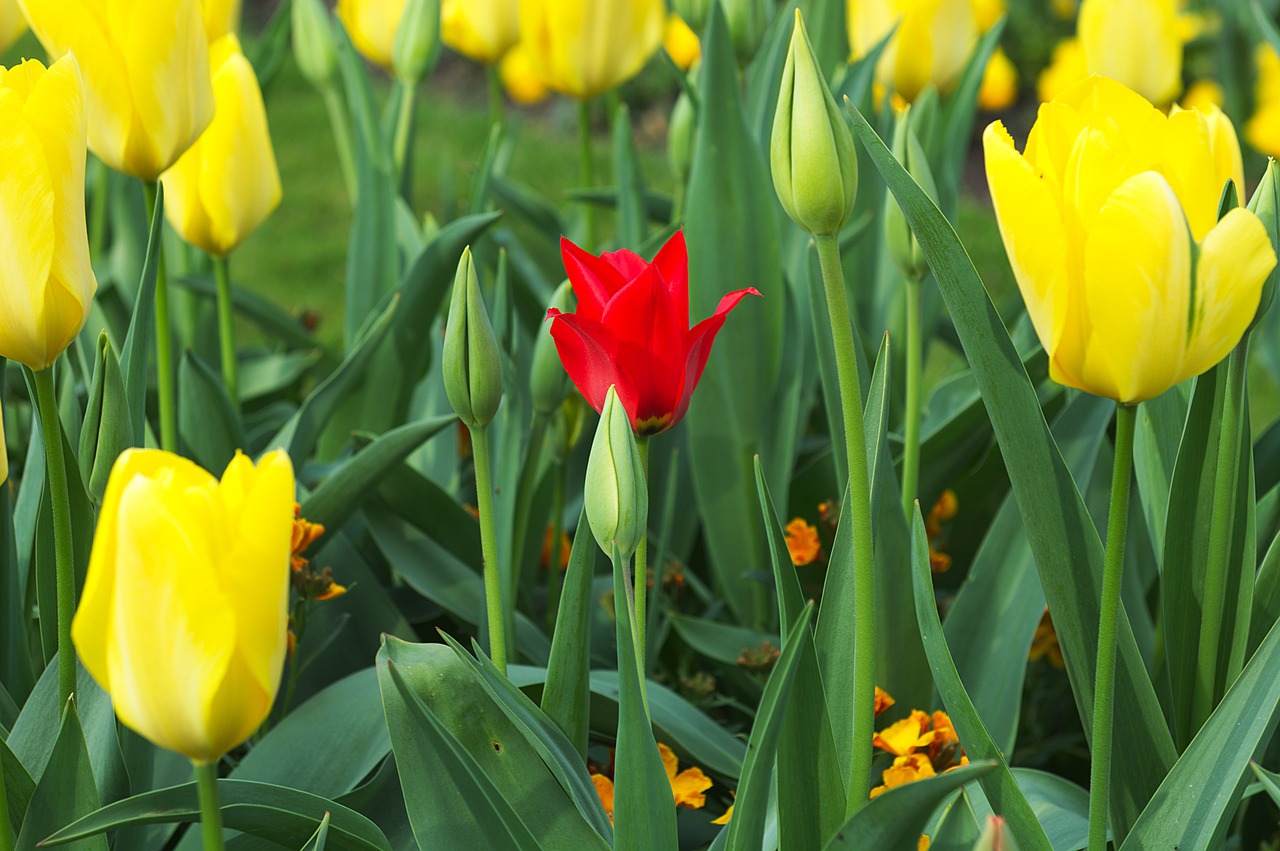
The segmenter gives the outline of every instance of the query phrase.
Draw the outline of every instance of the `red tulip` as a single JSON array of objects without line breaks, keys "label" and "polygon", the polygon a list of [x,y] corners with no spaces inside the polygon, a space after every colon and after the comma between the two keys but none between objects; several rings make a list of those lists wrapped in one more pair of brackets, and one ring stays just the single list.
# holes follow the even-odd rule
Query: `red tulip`
[{"label": "red tulip", "polygon": [[677,231],[650,264],[628,249],[594,256],[562,237],[561,246],[565,267],[578,301],[577,313],[567,314],[550,308],[551,332],[566,372],[591,406],[600,412],[610,386],[615,386],[636,434],[649,436],[673,427],[685,416],[692,393],[704,370],[715,337],[729,313],[745,295],[761,295],[752,287],[724,295],[714,314],[691,329],[689,325],[688,260],[683,232]]}]

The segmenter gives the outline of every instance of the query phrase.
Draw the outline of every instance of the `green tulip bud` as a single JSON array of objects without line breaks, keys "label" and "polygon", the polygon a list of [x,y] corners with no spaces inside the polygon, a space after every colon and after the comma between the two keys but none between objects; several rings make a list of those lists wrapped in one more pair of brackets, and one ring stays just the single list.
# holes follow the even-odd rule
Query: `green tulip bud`
[{"label": "green tulip bud", "polygon": [[[673,108],[668,125],[667,153],[669,166],[677,184],[682,187],[686,185],[690,175],[697,129],[697,117],[693,102],[686,92],[681,92]],[[700,75],[694,74],[692,79],[697,79]]]},{"label": "green tulip bud", "polygon": [[305,79],[318,88],[323,88],[333,83],[337,65],[336,48],[330,16],[321,0],[294,0],[291,11],[292,41],[294,56],[300,71]]},{"label": "green tulip bud", "polygon": [[[534,412],[543,415],[549,415],[559,408],[569,393],[571,387],[567,373],[560,359],[551,331],[551,322],[544,322],[542,327],[538,330],[531,361],[531,395]],[[556,290],[548,307],[566,313],[573,313],[573,292],[569,282],[565,281]]]},{"label": "green tulip bud", "polygon": [[597,542],[603,551],[611,555],[615,545],[625,560],[631,558],[646,533],[648,514],[647,482],[628,414],[619,399],[615,388],[611,387],[605,400],[588,461],[584,489],[584,501],[588,521]]},{"label": "green tulip bud", "polygon": [[851,213],[857,190],[857,160],[851,133],[834,100],[816,60],[801,15],[797,9],[794,31],[784,69],[772,134],[770,156],[772,173],[777,194],[786,212],[800,227],[817,236],[835,235]]},{"label": "green tulip bud", "polygon": [[463,423],[472,428],[485,425],[495,416],[502,397],[502,366],[500,349],[484,305],[469,246],[463,252],[455,278],[443,344],[442,367],[446,394],[454,410]]},{"label": "green tulip bud", "polygon": [[[903,276],[912,281],[922,281],[929,269],[921,248],[892,192],[886,191],[885,212],[885,238],[890,255]],[[892,146],[893,154],[929,197],[937,204],[938,194],[931,170],[913,126],[912,111],[909,107],[900,113],[895,127]]]},{"label": "green tulip bud", "polygon": [[774,0],[721,0],[728,26],[738,59],[745,64],[751,60],[762,43],[772,21],[776,10]]},{"label": "green tulip bud", "polygon": [[986,825],[978,841],[973,847],[973,851],[1018,851],[1018,845],[1004,818],[992,815],[988,817]]},{"label": "green tulip bud", "polygon": [[712,0],[672,0],[672,8],[696,33],[701,33],[705,26],[709,13]]},{"label": "green tulip bud", "polygon": [[566,462],[576,447],[581,437],[588,407],[584,399],[580,394],[571,392],[552,416],[548,439],[554,458],[559,463]]},{"label": "green tulip bud", "polygon": [[97,355],[85,416],[81,429],[78,456],[82,478],[88,491],[96,501],[101,501],[106,488],[109,475],[116,459],[124,450],[133,446],[133,427],[120,366],[107,335],[104,331],[99,337]]},{"label": "green tulip bud", "polygon": [[[1269,159],[1267,170],[1249,202],[1248,209],[1258,216],[1271,239],[1274,249],[1280,255],[1280,175],[1277,175],[1277,164],[1275,159]],[[1280,271],[1273,269],[1262,289],[1259,305],[1251,328],[1265,315],[1272,305]]]},{"label": "green tulip bud", "polygon": [[413,84],[424,78],[433,68],[439,56],[441,47],[441,17],[440,0],[408,0],[397,30],[393,50],[393,66],[399,78],[409,84]]}]

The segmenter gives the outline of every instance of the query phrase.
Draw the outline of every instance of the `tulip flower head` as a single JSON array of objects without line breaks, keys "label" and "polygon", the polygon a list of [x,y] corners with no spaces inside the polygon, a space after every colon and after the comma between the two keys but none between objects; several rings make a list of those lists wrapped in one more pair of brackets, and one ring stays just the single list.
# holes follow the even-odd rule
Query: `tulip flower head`
[{"label": "tulip flower head", "polygon": [[507,94],[516,104],[531,105],[543,101],[550,95],[550,91],[536,70],[529,55],[528,48],[522,43],[518,43],[505,54],[499,64],[499,77]]},{"label": "tulip flower head", "polygon": [[520,0],[520,25],[523,40],[534,68],[550,88],[580,100],[587,100],[613,89],[637,74],[661,45],[666,17],[666,4],[661,0]]},{"label": "tulip flower head", "polygon": [[958,81],[978,38],[978,24],[972,0],[847,0],[847,21],[853,58],[859,58],[870,52],[892,31],[893,35],[876,66],[876,81],[908,101],[913,101],[930,82],[941,91],[949,91]]},{"label": "tulip flower head", "polygon": [[1185,29],[1180,21],[1178,0],[1084,0],[1080,7],[1077,29],[1088,71],[1114,79],[1156,104],[1169,105],[1181,90],[1182,55]]},{"label": "tulip flower head", "polygon": [[4,53],[28,28],[22,12],[17,4],[17,0],[0,0],[0,53]]},{"label": "tulip flower head", "polygon": [[161,177],[165,190],[165,214],[171,225],[186,241],[215,256],[225,256],[251,234],[280,203],[282,189],[261,92],[252,66],[242,52],[236,35],[226,35],[210,48],[217,110],[213,121],[197,142]]},{"label": "tulip flower head", "polygon": [[589,525],[600,548],[611,556],[616,546],[623,560],[630,560],[646,535],[648,515],[648,492],[645,469],[630,425],[628,412],[623,408],[615,389],[611,387],[607,392],[590,453],[585,476],[583,499]]},{"label": "tulip flower head", "polygon": [[121,722],[153,742],[199,763],[212,762],[248,737],[266,717],[274,701],[285,656],[294,502],[294,476],[288,456],[282,451],[269,452],[257,466],[238,453],[219,481],[187,459],[159,450],[127,450],[116,461],[104,497],[83,595],[72,625],[73,640],[84,666],[111,698]]},{"label": "tulip flower head", "polygon": [[36,372],[48,368],[83,329],[97,285],[89,256],[84,199],[87,124],[80,69],[74,56],[66,56],[48,68],[33,59],[7,70],[0,67],[0,162],[4,162],[4,179],[0,183],[0,356],[22,362]]},{"label": "tulip flower head", "polygon": [[213,118],[214,105],[203,11],[199,0],[118,0],[105,9],[100,0],[19,0],[32,28],[51,56],[59,57],[74,51],[83,72],[88,118],[88,148],[111,167],[146,181],[154,181],[192,145]]},{"label": "tulip flower head", "polygon": [[520,40],[519,19],[519,0],[443,0],[441,8],[441,34],[444,44],[467,57],[486,64],[495,64]]},{"label": "tulip flower head", "polygon": [[983,138],[988,181],[1001,234],[1031,319],[1049,358],[1053,380],[1128,405],[1149,399],[1217,364],[1238,342],[1256,314],[1263,285],[1277,261],[1265,228],[1255,214],[1238,208],[1217,219],[1218,200],[1228,179],[1243,185],[1238,144],[1229,121],[1219,111],[1179,110],[1167,117],[1140,96],[1115,81],[1094,76],[1071,87],[1052,102],[1043,105],[1021,155],[1000,121],[988,126]]},{"label": "tulip flower head", "polygon": [[683,418],[711,351],[711,347],[729,312],[747,295],[761,295],[753,287],[725,294],[712,316],[689,328],[688,259],[683,233],[678,231],[649,263],[627,249],[595,256],[563,238],[561,244],[564,263],[579,306],[573,314],[548,309],[557,350],[570,378],[595,410],[602,411],[609,387],[614,386],[636,434],[651,435],[673,427]]},{"label": "tulip flower head", "polygon": [[1280,156],[1280,54],[1268,44],[1261,44],[1257,49],[1255,59],[1257,71],[1257,82],[1255,88],[1255,110],[1245,126],[1245,135],[1250,144],[1261,153],[1271,156]]},{"label": "tulip flower head", "polygon": [[408,0],[338,0],[335,11],[350,36],[355,47],[366,59],[388,70],[393,70],[393,54],[396,37]]}]

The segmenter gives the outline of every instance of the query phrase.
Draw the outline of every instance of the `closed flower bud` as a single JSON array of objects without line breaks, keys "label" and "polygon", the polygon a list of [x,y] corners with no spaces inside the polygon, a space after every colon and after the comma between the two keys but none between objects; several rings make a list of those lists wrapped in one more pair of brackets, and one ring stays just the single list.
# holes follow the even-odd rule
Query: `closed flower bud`
[{"label": "closed flower bud", "polygon": [[267,716],[274,702],[285,657],[295,485],[291,461],[283,451],[268,452],[257,466],[241,453],[229,464],[220,481],[190,461],[160,450],[127,450],[116,461],[105,492],[80,605],[71,626],[73,642],[86,669],[110,697],[120,721],[154,743],[199,763],[211,763],[250,736]]},{"label": "closed flower bud", "polygon": [[747,63],[753,57],[763,40],[774,17],[775,5],[774,0],[721,0],[736,53],[740,62]]},{"label": "closed flower bud", "polygon": [[798,225],[814,235],[832,235],[838,232],[852,210],[857,190],[857,161],[851,133],[835,102],[814,56],[801,15],[797,9],[795,27],[784,69],[772,134],[770,156],[774,184],[783,208]]},{"label": "closed flower bud", "polygon": [[[1273,159],[1268,162],[1267,170],[1249,202],[1248,207],[1259,219],[1274,242],[1280,230],[1280,178],[1277,174],[1277,162]],[[1253,322],[1255,326],[1258,321],[1271,307],[1274,300],[1277,278],[1280,274],[1274,268],[1263,286],[1259,305]]]},{"label": "closed flower bud", "polygon": [[[560,407],[572,388],[567,372],[561,362],[550,328],[550,323],[545,323],[540,329],[534,346],[531,369],[531,393],[534,412],[547,416]],[[573,311],[573,291],[570,283],[566,280],[557,288],[548,307],[566,314]]]},{"label": "closed flower bud", "polygon": [[611,90],[637,74],[661,45],[667,5],[661,0],[521,0],[521,37],[536,71],[552,89],[581,100],[587,100]]},{"label": "closed flower bud", "polygon": [[950,92],[958,82],[980,34],[973,0],[847,0],[847,24],[853,59],[861,59],[892,34],[876,65],[876,82],[910,103],[931,84],[941,92]]},{"label": "closed flower bud", "polygon": [[0,0],[0,55],[9,49],[26,30],[27,26],[23,13],[17,4],[17,0]]},{"label": "closed flower bud", "polygon": [[78,456],[82,478],[90,494],[99,502],[103,499],[110,473],[117,457],[133,445],[133,427],[123,380],[117,357],[105,332],[99,336],[97,357],[85,415],[81,431]]},{"label": "closed flower bud", "polygon": [[440,35],[441,17],[440,0],[408,0],[394,40],[393,51],[393,66],[398,77],[406,82],[415,83],[425,77],[434,67],[439,55],[441,43]]},{"label": "closed flower bud", "polygon": [[585,399],[579,394],[571,392],[553,415],[549,431],[548,440],[554,458],[560,463],[567,461],[581,438],[588,408]]},{"label": "closed flower bud", "polygon": [[584,487],[584,502],[588,521],[598,545],[609,555],[615,545],[625,561],[633,555],[646,533],[648,514],[648,498],[646,477],[627,413],[614,389],[610,388],[607,394],[589,456]]},{"label": "closed flower bud", "polygon": [[241,11],[241,0],[203,0],[203,16],[207,40],[211,44],[228,34],[238,33]]},{"label": "closed flower bud", "polygon": [[[686,92],[682,91],[676,101],[671,113],[668,124],[667,153],[668,164],[678,185],[683,186],[688,182],[694,153],[697,128],[697,116],[693,101]],[[695,78],[701,75],[694,74]]]},{"label": "closed flower bud", "polygon": [[1183,30],[1180,20],[1180,4],[1175,0],[1084,0],[1080,7],[1077,29],[1088,71],[1116,80],[1156,104],[1167,105],[1180,93],[1182,85]]},{"label": "closed flower bud", "polygon": [[441,11],[441,30],[443,42],[452,49],[472,59],[487,64],[496,64],[519,40],[519,0],[443,0]]},{"label": "closed flower bud", "polygon": [[[921,281],[928,272],[928,265],[918,242],[911,230],[899,205],[891,192],[886,192],[885,211],[885,238],[890,255],[901,274],[909,280]],[[937,204],[938,194],[931,170],[914,130],[909,108],[899,113],[894,130],[892,151],[898,160],[931,199]]]},{"label": "closed flower bud", "polygon": [[65,56],[47,69],[34,59],[7,70],[0,68],[0,146],[3,150],[4,178],[0,183],[0,222],[4,222],[5,258],[0,264],[0,357],[16,360],[38,372],[50,366],[84,327],[97,284],[89,257],[84,200],[86,116],[80,69],[74,56]]},{"label": "closed flower bud", "polygon": [[210,48],[217,111],[213,121],[203,135],[161,178],[165,189],[165,217],[184,240],[215,256],[224,256],[246,239],[272,213],[281,200],[281,184],[260,89],[252,66],[241,51],[237,36],[227,35]]},{"label": "closed flower bud", "polygon": [[679,15],[674,12],[668,15],[664,29],[663,46],[674,65],[687,72],[700,58],[701,50],[699,37]]},{"label": "closed flower bud", "polygon": [[336,49],[330,16],[321,0],[293,0],[291,9],[292,21],[292,43],[295,60],[302,74],[312,85],[322,88],[332,84],[337,66]]},{"label": "closed flower bud", "polygon": [[73,51],[82,69],[88,118],[88,148],[111,167],[145,181],[154,181],[193,144],[213,118],[214,106],[207,39],[200,0],[116,0],[107,15],[101,7],[101,0],[19,0],[33,29],[51,56],[60,57]]},{"label": "closed flower bud", "polygon": [[502,398],[502,370],[500,349],[485,308],[470,249],[463,251],[455,278],[443,345],[442,365],[446,395],[459,418],[469,427],[483,426],[490,422],[496,413]]}]

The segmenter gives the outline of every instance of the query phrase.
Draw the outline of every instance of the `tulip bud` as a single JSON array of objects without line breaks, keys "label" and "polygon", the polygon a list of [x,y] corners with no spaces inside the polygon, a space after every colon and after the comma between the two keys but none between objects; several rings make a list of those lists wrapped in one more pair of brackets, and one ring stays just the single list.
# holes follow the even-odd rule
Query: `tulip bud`
[{"label": "tulip bud", "polygon": [[986,826],[973,851],[1018,851],[1018,845],[1004,818],[993,815],[988,817]]},{"label": "tulip bud", "polygon": [[564,463],[574,451],[581,437],[586,418],[587,404],[580,394],[570,393],[553,415],[548,437],[553,456],[558,463]]},{"label": "tulip bud", "polygon": [[[531,395],[534,412],[545,415],[551,414],[561,405],[569,393],[571,386],[567,373],[562,364],[553,338],[550,332],[550,324],[546,323],[539,331],[533,350],[531,370]],[[548,307],[564,313],[573,311],[573,291],[569,282],[565,281],[557,288]]]},{"label": "tulip bud", "polygon": [[704,29],[712,0],[672,0],[672,10],[676,13],[696,32],[700,32]]},{"label": "tulip bud", "polygon": [[[1276,252],[1280,255],[1280,179],[1277,175],[1277,160],[1271,159],[1262,179],[1249,202],[1248,209],[1258,216],[1271,239]],[[1273,269],[1262,288],[1259,305],[1253,321],[1254,326],[1263,317],[1270,308],[1275,296],[1277,277],[1280,273]]]},{"label": "tulip bud", "polygon": [[[891,192],[886,191],[885,214],[885,238],[890,255],[903,276],[912,281],[920,281],[925,277],[929,268],[919,244],[911,230],[899,205]],[[897,159],[931,199],[936,203],[938,195],[931,171],[913,127],[912,110],[908,108],[900,113],[894,131],[892,151]]]},{"label": "tulip bud", "polygon": [[610,556],[615,545],[625,561],[634,554],[647,530],[648,500],[646,477],[632,430],[629,416],[619,399],[615,388],[611,387],[606,397],[589,457],[584,486],[584,503],[589,524],[599,546]]},{"label": "tulip bud", "polygon": [[463,423],[472,428],[486,425],[494,418],[502,397],[502,371],[500,350],[483,302],[469,246],[463,252],[456,274],[444,339],[442,364],[446,394],[454,410]]},{"label": "tulip bud", "polygon": [[770,156],[772,173],[777,194],[788,215],[806,231],[819,236],[836,235],[852,210],[857,188],[857,161],[851,133],[835,102],[814,56],[801,15],[797,9],[795,28],[785,65],[772,134]]},{"label": "tulip bud", "polygon": [[440,34],[440,0],[409,0],[396,32],[393,50],[393,65],[398,77],[408,83],[415,83],[427,75],[433,68],[439,56],[441,43]]},{"label": "tulip bud", "polygon": [[678,185],[683,186],[687,184],[691,169],[697,126],[697,117],[693,102],[686,92],[681,92],[672,110],[668,125],[667,153],[669,166]]},{"label": "tulip bud", "polygon": [[323,88],[333,83],[337,65],[336,49],[330,16],[321,0],[295,0],[292,4],[292,41],[294,57],[301,73],[314,87]]},{"label": "tulip bud", "polygon": [[739,62],[747,63],[752,58],[762,42],[774,17],[775,5],[774,0],[722,0],[725,16]]},{"label": "tulip bud", "polygon": [[133,445],[133,427],[123,380],[118,361],[107,335],[104,331],[99,337],[97,357],[84,420],[81,430],[78,455],[81,474],[88,490],[95,500],[101,502],[112,467],[117,457]]}]

